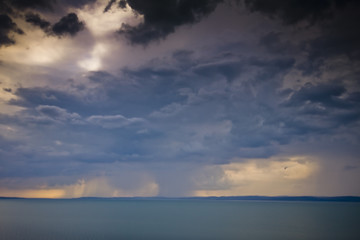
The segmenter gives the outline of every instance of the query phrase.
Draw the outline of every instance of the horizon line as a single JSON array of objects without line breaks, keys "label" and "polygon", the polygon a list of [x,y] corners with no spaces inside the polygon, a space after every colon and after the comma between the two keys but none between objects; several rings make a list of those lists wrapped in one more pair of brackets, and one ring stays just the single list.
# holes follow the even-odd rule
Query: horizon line
[{"label": "horizon line", "polygon": [[155,196],[144,196],[122,197],[104,197],[88,196],[73,198],[40,198],[18,197],[4,197],[0,196],[0,200],[3,199],[14,199],[37,200],[87,200],[85,199],[92,200],[118,200],[129,200],[133,199],[142,200],[162,200],[199,200],[203,199],[214,200],[250,200],[257,201],[255,200],[269,201],[273,200],[280,201],[323,201],[354,202],[360,202],[360,196],[347,195],[331,196],[313,196],[309,195],[299,196],[292,196],[282,195],[276,196],[254,195],[247,195],[245,196],[193,196],[177,197]]}]

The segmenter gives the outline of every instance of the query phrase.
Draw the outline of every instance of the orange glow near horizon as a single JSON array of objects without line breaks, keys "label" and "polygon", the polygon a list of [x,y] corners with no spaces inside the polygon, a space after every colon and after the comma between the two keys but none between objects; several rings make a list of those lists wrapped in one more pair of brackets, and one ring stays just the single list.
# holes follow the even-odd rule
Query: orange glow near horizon
[{"label": "orange glow near horizon", "polygon": [[0,189],[0,196],[5,197],[10,197],[31,198],[48,198],[52,199],[57,198],[63,198],[66,192],[62,189]]}]

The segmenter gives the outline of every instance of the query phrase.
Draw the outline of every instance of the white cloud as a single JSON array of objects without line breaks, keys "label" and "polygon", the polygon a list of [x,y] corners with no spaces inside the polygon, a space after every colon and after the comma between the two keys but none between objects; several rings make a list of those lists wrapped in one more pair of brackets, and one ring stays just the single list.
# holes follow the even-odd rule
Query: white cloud
[{"label": "white cloud", "polygon": [[104,128],[119,128],[127,126],[134,124],[144,123],[145,121],[144,119],[140,118],[127,118],[121,115],[94,115],[87,118],[87,121],[93,124],[98,125]]},{"label": "white cloud", "polygon": [[175,115],[181,111],[187,106],[177,103],[172,103],[170,104],[165,106],[159,110],[157,111],[155,111],[150,114],[150,117],[161,118],[170,117]]},{"label": "white cloud", "polygon": [[65,109],[56,106],[44,105],[39,105],[36,109],[40,114],[56,121],[65,122],[65,121],[69,121],[73,123],[81,123],[81,117],[79,114],[75,113],[70,113]]}]

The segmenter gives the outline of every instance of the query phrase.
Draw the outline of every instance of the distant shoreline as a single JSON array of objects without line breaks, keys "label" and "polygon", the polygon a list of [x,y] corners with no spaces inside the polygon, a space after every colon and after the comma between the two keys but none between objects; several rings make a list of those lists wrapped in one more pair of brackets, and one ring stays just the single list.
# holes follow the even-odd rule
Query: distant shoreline
[{"label": "distant shoreline", "polygon": [[317,202],[360,202],[360,196],[340,196],[328,197],[306,196],[221,196],[219,197],[212,196],[208,197],[91,197],[69,198],[32,198],[10,197],[0,197],[0,200],[14,200],[18,199],[29,200],[220,200],[218,201],[225,200],[231,200],[254,201],[297,201],[310,202],[308,201]]}]

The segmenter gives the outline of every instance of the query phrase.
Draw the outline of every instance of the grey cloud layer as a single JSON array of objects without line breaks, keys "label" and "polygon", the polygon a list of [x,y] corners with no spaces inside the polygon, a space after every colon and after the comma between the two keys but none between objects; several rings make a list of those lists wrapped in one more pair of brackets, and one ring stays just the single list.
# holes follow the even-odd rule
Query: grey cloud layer
[{"label": "grey cloud layer", "polygon": [[96,126],[100,126],[106,129],[114,129],[118,128],[117,132],[107,132],[104,137],[112,139],[114,146],[120,146],[130,139],[136,142],[136,146],[125,150],[115,149],[111,150],[120,160],[123,154],[135,154],[139,161],[148,161],[149,155],[154,161],[163,160],[177,161],[189,159],[201,161],[226,161],[234,156],[251,157],[267,157],[276,153],[278,144],[283,145],[300,138],[305,138],[319,134],[333,134],[335,128],[341,126],[350,126],[359,120],[358,105],[358,92],[351,92],[340,82],[335,85],[330,83],[307,83],[299,89],[289,89],[281,90],[283,78],[296,64],[293,58],[275,58],[267,60],[261,60],[254,58],[235,58],[227,62],[228,55],[219,54],[214,61],[195,59],[186,69],[179,61],[177,53],[166,62],[175,62],[176,64],[159,69],[151,64],[138,69],[124,69],[121,75],[117,77],[105,72],[93,72],[88,75],[89,86],[95,84],[96,92],[88,91],[99,97],[94,97],[75,95],[76,91],[65,92],[48,88],[19,88],[14,94],[19,98],[9,103],[25,107],[32,113],[26,117],[18,117],[38,124],[62,122],[64,124],[83,124],[78,130],[70,126],[71,131],[78,131],[90,136],[97,131]]}]

